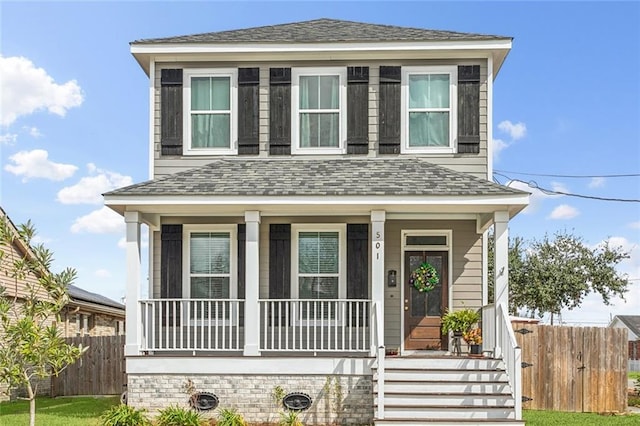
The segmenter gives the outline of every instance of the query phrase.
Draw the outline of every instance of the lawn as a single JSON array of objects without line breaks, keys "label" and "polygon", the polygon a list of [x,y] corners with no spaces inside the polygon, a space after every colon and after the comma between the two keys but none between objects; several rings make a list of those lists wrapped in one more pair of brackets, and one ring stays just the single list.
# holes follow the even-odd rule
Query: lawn
[{"label": "lawn", "polygon": [[630,415],[610,416],[591,413],[571,413],[547,411],[523,410],[523,418],[526,422],[527,426],[592,426],[613,425],[640,425],[640,414]]},{"label": "lawn", "polygon": [[[99,398],[85,397],[62,397],[58,398],[38,398],[36,402],[36,425],[59,426],[85,426],[98,425],[100,415],[113,405],[119,403],[119,397],[103,397]],[[0,426],[21,426],[29,424],[29,405],[27,401],[18,401],[0,403]]]},{"label": "lawn", "polygon": [[628,378],[631,380],[640,380],[640,372],[629,372],[628,374]]}]

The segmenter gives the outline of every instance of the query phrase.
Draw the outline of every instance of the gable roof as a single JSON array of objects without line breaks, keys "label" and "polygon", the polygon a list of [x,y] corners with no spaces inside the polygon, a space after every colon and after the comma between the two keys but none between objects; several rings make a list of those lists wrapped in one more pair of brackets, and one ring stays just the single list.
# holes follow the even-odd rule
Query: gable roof
[{"label": "gable roof", "polygon": [[437,165],[420,158],[308,158],[293,157],[264,159],[228,158],[216,160],[207,165],[108,192],[104,196],[152,196],[163,195],[186,196],[192,195],[203,196],[365,196],[369,197],[394,195],[417,196],[495,196],[524,195],[528,193],[501,185]]},{"label": "gable roof", "polygon": [[632,331],[635,335],[640,337],[640,315],[616,315],[613,319],[618,318],[626,327]]},{"label": "gable roof", "polygon": [[512,40],[511,37],[471,33],[424,29],[389,25],[373,24],[342,20],[322,18],[314,20],[249,28],[161,38],[155,38],[136,40],[130,44],[201,43],[324,43],[347,42],[365,42],[450,41],[489,40]]}]

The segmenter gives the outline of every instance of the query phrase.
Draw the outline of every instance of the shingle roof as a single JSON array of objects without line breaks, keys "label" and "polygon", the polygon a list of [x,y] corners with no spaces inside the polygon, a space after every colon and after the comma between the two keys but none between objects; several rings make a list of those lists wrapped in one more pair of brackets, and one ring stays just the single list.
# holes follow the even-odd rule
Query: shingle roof
[{"label": "shingle roof", "polygon": [[617,315],[616,317],[628,327],[636,336],[640,336],[640,315]]},{"label": "shingle roof", "polygon": [[126,307],[124,305],[106,297],[95,293],[90,292],[80,288],[73,285],[70,285],[68,288],[69,295],[72,300],[76,300],[88,302],[92,303],[116,308],[120,309],[124,309]]},{"label": "shingle roof", "polygon": [[423,196],[477,196],[488,195],[499,196],[522,195],[527,193],[466,174],[454,171],[419,158],[355,158],[331,159],[290,157],[279,159],[232,159],[228,158],[216,160],[208,165],[108,192],[106,196],[195,195],[208,196],[385,196],[392,195]]},{"label": "shingle roof", "polygon": [[281,43],[285,42],[302,43],[361,42],[400,41],[432,41],[495,40],[512,40],[510,37],[471,33],[466,33],[375,24],[323,18],[315,20],[249,28],[172,37],[144,39],[131,42],[135,44],[186,43]]}]

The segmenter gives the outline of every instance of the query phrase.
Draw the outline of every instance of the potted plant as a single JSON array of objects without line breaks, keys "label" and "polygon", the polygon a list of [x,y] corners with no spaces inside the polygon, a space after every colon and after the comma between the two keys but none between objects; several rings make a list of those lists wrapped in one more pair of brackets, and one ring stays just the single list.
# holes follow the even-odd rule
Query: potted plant
[{"label": "potted plant", "polygon": [[453,311],[448,311],[442,318],[442,332],[447,333],[452,332],[455,337],[462,337],[463,333],[471,329],[474,325],[478,323],[480,319],[480,314],[474,310],[466,308],[461,310]]},{"label": "potted plant", "polygon": [[469,346],[471,351],[469,352],[471,356],[480,356],[482,353],[481,349],[482,337],[482,332],[480,328],[474,328],[464,332],[462,337]]}]

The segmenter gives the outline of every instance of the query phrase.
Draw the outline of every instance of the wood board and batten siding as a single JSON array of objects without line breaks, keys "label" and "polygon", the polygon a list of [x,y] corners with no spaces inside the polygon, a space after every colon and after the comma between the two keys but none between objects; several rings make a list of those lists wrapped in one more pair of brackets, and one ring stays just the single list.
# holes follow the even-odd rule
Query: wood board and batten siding
[{"label": "wood board and batten siding", "polygon": [[118,336],[99,336],[94,337],[82,336],[67,338],[66,343],[76,345],[80,344],[88,349],[79,360],[70,365],[57,376],[51,376],[51,396],[96,395],[120,395],[125,389],[126,380],[124,351],[125,335]]},{"label": "wood board and batten siding", "polygon": [[517,331],[516,338],[522,350],[522,362],[533,365],[522,369],[522,395],[532,399],[522,404],[524,409],[564,411],[569,412],[625,412],[627,407],[627,350],[626,330],[612,328],[533,325],[514,324],[514,330],[527,330],[526,334]]},{"label": "wood board and batten siding", "polygon": [[[402,66],[458,65],[459,78],[458,83],[458,153],[421,156],[433,163],[486,179],[488,159],[487,128],[487,61],[475,60],[420,60],[399,63],[338,61],[331,66],[345,66],[347,70],[347,112],[348,116],[347,155],[364,155],[373,156],[396,155],[400,152],[399,103],[400,81],[395,76]],[[225,67],[234,66],[239,68],[239,102],[259,109],[258,113],[244,114],[248,110],[239,109],[239,140],[238,155],[278,156],[290,154],[291,132],[290,114],[291,92],[291,67],[311,66],[305,62],[271,64],[225,63]],[[154,79],[155,86],[154,115],[154,179],[210,163],[216,156],[181,156],[181,147],[175,144],[175,137],[182,135],[182,123],[172,114],[167,124],[162,116],[162,110],[167,107],[182,108],[182,87],[175,82],[178,77],[177,69],[193,67],[211,67],[211,63],[157,63]],[[314,62],[312,66],[322,66],[322,62]]]}]

